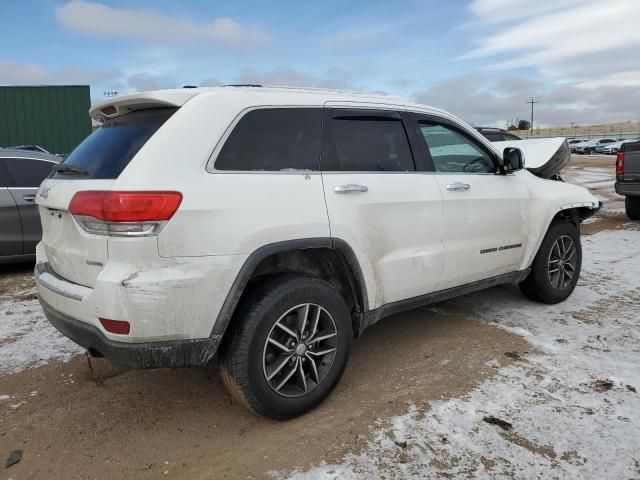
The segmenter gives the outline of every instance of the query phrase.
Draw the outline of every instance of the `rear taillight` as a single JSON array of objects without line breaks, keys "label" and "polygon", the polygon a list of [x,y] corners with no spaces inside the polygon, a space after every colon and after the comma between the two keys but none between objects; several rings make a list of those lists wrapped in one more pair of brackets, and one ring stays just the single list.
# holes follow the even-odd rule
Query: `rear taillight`
[{"label": "rear taillight", "polygon": [[69,208],[70,212],[86,232],[97,234],[120,236],[145,236],[157,234],[176,212],[182,200],[182,194],[178,192],[152,191],[83,191],[75,194],[70,203]]},{"label": "rear taillight", "polygon": [[616,162],[616,174],[617,176],[624,175],[624,151],[620,151],[617,153]]}]

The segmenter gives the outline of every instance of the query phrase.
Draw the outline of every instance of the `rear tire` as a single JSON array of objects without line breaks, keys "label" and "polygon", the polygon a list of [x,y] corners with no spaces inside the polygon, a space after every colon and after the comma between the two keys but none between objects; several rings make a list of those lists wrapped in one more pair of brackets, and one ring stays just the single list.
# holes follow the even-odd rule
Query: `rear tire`
[{"label": "rear tire", "polygon": [[353,336],[349,308],[338,290],[324,280],[298,275],[283,275],[261,284],[243,299],[220,351],[220,368],[222,379],[229,392],[255,414],[278,420],[294,418],[307,412],[322,402],[333,390],[345,370],[350,353]]},{"label": "rear tire", "polygon": [[625,209],[627,217],[632,220],[640,220],[640,197],[634,197],[626,196],[625,199]]},{"label": "rear tire", "polygon": [[581,269],[582,254],[579,231],[577,227],[570,223],[562,221],[555,221],[551,225],[532,264],[531,271],[527,277],[520,285],[522,292],[529,298],[535,301],[548,304],[555,304],[563,301],[571,295],[577,283]]}]

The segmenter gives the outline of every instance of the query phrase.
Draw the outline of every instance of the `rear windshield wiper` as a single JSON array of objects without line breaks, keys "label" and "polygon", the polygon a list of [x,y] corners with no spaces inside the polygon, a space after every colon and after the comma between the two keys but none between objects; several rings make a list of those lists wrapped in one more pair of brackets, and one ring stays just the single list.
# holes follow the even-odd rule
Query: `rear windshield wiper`
[{"label": "rear windshield wiper", "polygon": [[58,164],[53,167],[53,171],[64,174],[77,175],[83,175],[81,176],[89,175],[89,172],[83,169],[69,165],[62,164]]}]

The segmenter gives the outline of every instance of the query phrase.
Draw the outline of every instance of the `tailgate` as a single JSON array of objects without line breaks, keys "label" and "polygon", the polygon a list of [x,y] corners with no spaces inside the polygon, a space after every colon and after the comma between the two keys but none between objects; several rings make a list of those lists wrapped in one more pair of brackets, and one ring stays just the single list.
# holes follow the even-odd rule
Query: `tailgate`
[{"label": "tailgate", "polygon": [[626,143],[623,145],[624,155],[624,174],[622,180],[630,182],[640,182],[640,142],[634,142],[632,143]]},{"label": "tailgate", "polygon": [[[104,191],[111,190],[116,180],[142,147],[175,112],[177,108],[151,108],[135,110],[130,113],[106,120],[102,126],[88,137],[59,165],[55,167],[52,176],[43,182],[36,197],[42,224],[43,235],[41,245],[49,263],[49,267],[54,273],[69,281],[92,288],[108,257],[108,237],[102,234],[88,233],[69,212],[69,205],[74,195],[81,191]],[[133,108],[129,103],[127,108]]]},{"label": "tailgate", "polygon": [[92,288],[98,275],[106,263],[108,257],[107,240],[106,236],[88,234],[77,223],[68,210],[69,203],[76,192],[86,190],[108,190],[112,185],[114,180],[72,180],[48,179],[43,182],[38,192],[36,199],[39,209],[43,232],[41,245],[44,250],[50,269],[61,277],[72,282]]}]

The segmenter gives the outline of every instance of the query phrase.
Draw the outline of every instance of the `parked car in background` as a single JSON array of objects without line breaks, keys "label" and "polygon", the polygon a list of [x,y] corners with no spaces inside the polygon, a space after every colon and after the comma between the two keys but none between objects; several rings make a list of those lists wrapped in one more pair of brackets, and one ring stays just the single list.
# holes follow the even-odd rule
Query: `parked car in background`
[{"label": "parked car in background", "polygon": [[627,143],[638,142],[640,139],[624,139],[613,143],[606,144],[602,149],[602,153],[607,154],[617,154],[621,147],[623,145]]},{"label": "parked car in background", "polygon": [[104,119],[104,125],[83,141],[41,186],[37,198],[45,233],[38,247],[35,274],[41,304],[51,324],[95,355],[103,355],[121,366],[146,368],[204,365],[218,357],[223,382],[236,399],[257,414],[276,419],[291,418],[310,410],[330,394],[346,367],[353,339],[381,318],[425,304],[501,284],[515,283],[532,300],[552,304],[568,299],[578,281],[581,266],[580,223],[598,210],[599,202],[587,189],[548,178],[564,165],[568,151],[564,138],[511,142],[518,146],[499,149],[475,130],[448,112],[411,102],[388,104],[388,97],[335,91],[243,86],[155,91],[116,97],[93,107],[90,116]]},{"label": "parked car in background", "polygon": [[567,139],[567,142],[569,146],[571,153],[575,153],[575,150],[577,146],[581,143],[588,141],[587,139]]},{"label": "parked car in background", "polygon": [[57,156],[36,151],[7,148],[0,150],[0,263],[15,263],[35,259],[35,248],[41,237],[41,223],[35,201],[37,189],[45,178],[51,173],[53,167],[62,160]]},{"label": "parked car in background", "polygon": [[[604,149],[606,146],[618,143],[622,139],[605,139],[600,141],[595,147],[595,153],[600,153],[600,154],[604,153]],[[605,140],[614,140],[610,142],[608,141],[603,141]]]},{"label": "parked car in background", "polygon": [[575,152],[579,154],[591,154],[596,153],[597,147],[616,142],[618,141],[616,139],[608,138],[602,139],[592,139],[581,143],[576,146]]},{"label": "parked car in background", "polygon": [[640,141],[634,142],[627,142],[623,144],[617,154],[616,163],[616,178],[615,189],[618,194],[625,196],[625,208],[627,217],[632,220],[640,220]]},{"label": "parked car in background", "polygon": [[505,130],[497,128],[491,127],[476,127],[476,130],[482,134],[486,138],[491,142],[506,141],[517,140],[521,140],[521,138]]},{"label": "parked car in background", "polygon": [[3,147],[7,149],[18,150],[32,151],[49,154],[50,152],[43,148],[38,145],[17,145],[19,146]]}]

